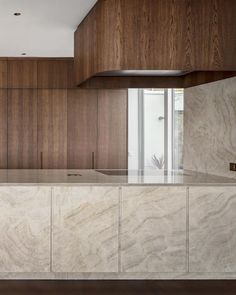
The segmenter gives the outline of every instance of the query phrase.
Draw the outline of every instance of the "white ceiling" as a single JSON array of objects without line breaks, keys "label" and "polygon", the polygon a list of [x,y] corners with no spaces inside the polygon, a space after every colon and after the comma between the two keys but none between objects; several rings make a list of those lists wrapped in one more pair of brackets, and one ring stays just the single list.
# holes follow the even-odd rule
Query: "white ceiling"
[{"label": "white ceiling", "polygon": [[[79,24],[96,2],[98,0],[0,0],[0,57],[18,57],[25,52],[27,56],[46,57],[69,57],[73,56],[74,38],[74,32]],[[22,16],[14,16],[14,12],[21,12]]]}]

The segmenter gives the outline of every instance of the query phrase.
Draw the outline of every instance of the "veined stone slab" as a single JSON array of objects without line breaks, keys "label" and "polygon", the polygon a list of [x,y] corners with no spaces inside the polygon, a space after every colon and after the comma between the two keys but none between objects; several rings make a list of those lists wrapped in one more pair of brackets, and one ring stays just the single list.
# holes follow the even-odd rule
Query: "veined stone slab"
[{"label": "veined stone slab", "polygon": [[121,232],[121,263],[123,272],[186,272],[186,187],[153,187],[147,186],[145,187],[122,187]]},{"label": "veined stone slab", "polygon": [[190,223],[189,228],[189,244],[190,248],[189,253],[189,262],[190,272],[220,272],[224,273],[229,272],[236,272],[236,187],[190,187],[189,208],[189,219]]},{"label": "veined stone slab", "polygon": [[49,187],[31,187],[27,186],[13,187],[0,187],[0,272],[46,272],[50,271],[50,216],[51,188]]},{"label": "veined stone slab", "polygon": [[82,186],[80,187],[55,187],[53,197],[53,271],[56,272],[118,272],[118,236],[119,202],[119,187],[110,187]]}]

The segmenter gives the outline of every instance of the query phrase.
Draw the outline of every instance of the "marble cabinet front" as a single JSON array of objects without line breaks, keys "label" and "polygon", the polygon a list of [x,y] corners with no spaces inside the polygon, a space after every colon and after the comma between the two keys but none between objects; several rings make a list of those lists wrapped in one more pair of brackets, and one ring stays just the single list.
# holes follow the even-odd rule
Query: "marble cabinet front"
[{"label": "marble cabinet front", "polygon": [[1,186],[0,189],[0,272],[50,272],[50,215],[51,193],[51,187],[27,187],[21,186],[17,187],[11,186],[5,187]]},{"label": "marble cabinet front", "polygon": [[209,273],[220,272],[224,273],[231,272],[236,272],[236,187],[190,187],[189,196],[189,268],[190,272],[211,272]]},{"label": "marble cabinet front", "polygon": [[118,272],[118,236],[119,204],[119,187],[83,186],[80,187],[57,187],[53,188],[53,214],[52,218],[53,222],[52,243],[52,271],[57,272]]},{"label": "marble cabinet front", "polygon": [[148,186],[142,187],[137,186],[135,187],[122,187],[121,217],[121,266],[123,272],[137,272],[141,273],[156,272],[186,272],[186,244],[186,195],[187,189],[184,187],[152,187]]}]

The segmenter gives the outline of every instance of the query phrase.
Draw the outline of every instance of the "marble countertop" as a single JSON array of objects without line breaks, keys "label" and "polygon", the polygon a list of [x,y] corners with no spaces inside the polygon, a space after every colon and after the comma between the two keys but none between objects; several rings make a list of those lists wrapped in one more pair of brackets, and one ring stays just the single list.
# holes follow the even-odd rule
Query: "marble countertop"
[{"label": "marble countertop", "polygon": [[9,185],[88,185],[186,185],[184,186],[193,185],[229,185],[233,186],[236,185],[236,179],[227,178],[195,172],[187,171],[169,171],[151,170],[145,171],[123,170],[13,170],[0,170],[0,186]]}]

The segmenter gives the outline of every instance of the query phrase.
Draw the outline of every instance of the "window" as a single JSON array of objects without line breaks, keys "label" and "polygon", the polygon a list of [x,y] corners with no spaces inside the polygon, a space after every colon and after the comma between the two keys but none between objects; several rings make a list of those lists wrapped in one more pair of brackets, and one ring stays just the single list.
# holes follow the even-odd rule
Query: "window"
[{"label": "window", "polygon": [[183,169],[183,127],[184,105],[184,94],[183,89],[130,89],[129,92],[129,169],[140,169],[144,170],[157,169],[162,170]]}]

